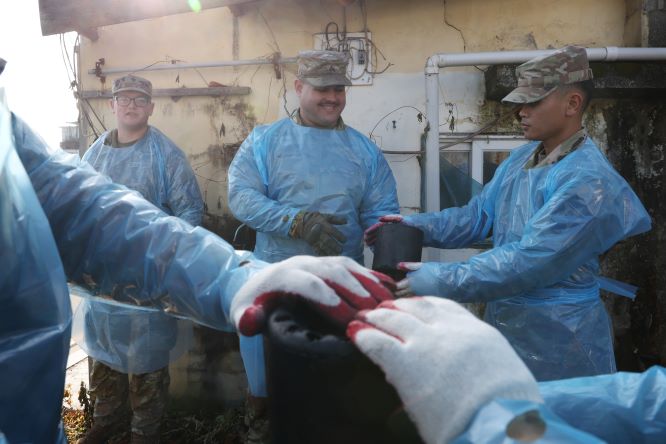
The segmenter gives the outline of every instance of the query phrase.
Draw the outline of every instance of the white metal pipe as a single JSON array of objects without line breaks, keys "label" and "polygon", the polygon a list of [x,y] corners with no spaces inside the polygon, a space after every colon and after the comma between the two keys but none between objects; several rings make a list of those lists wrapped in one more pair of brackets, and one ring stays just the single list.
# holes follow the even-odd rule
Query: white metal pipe
[{"label": "white metal pipe", "polygon": [[[443,53],[435,54],[428,58],[425,68],[426,86],[426,109],[430,130],[426,135],[425,183],[426,207],[426,212],[435,212],[440,210],[439,189],[439,97],[438,88],[440,68],[481,65],[514,64],[523,63],[533,58],[553,53],[557,50],[536,50],[532,51],[508,51],[465,53]],[[634,48],[604,47],[602,48],[586,48],[589,61],[666,61],[666,48]]]},{"label": "white metal pipe", "polygon": [[[439,95],[438,91],[439,87],[439,68],[434,62],[434,60],[429,59],[425,69],[426,97],[426,106],[427,124],[429,128],[426,137],[425,157],[426,161],[423,171],[425,183],[425,205],[426,209],[435,208],[440,209],[440,191],[439,187],[440,179],[439,156]],[[434,261],[438,259],[438,253],[431,248],[425,248],[423,261]],[[428,143],[430,139],[435,139],[436,144]],[[431,137],[434,133],[436,137]],[[432,161],[432,159],[437,159],[437,161]],[[430,211],[439,211],[437,210],[427,210]]]},{"label": "white metal pipe", "polygon": [[[196,63],[167,63],[145,67],[127,67],[103,69],[98,74],[105,75],[120,73],[146,71],[169,70],[173,69],[202,68],[229,67],[251,65],[265,65],[277,63],[282,64],[296,63],[296,57],[289,57],[287,58],[281,58],[276,61],[272,59],[256,59],[212,62]],[[96,69],[89,69],[87,74],[96,74]]]},{"label": "white metal pipe", "polygon": [[[439,208],[440,204],[439,187],[439,161],[435,162],[428,162],[427,159],[439,159],[439,96],[438,92],[439,70],[437,65],[426,66],[425,80],[426,84],[426,108],[427,122],[429,129],[427,134],[425,154],[426,160],[424,171],[426,181],[425,194],[425,204],[426,208]],[[434,138],[437,143],[433,144],[428,144],[432,134],[436,135]]]},{"label": "white metal pipe", "polygon": [[[481,65],[488,65],[522,63],[533,58],[553,53],[556,49],[551,50],[511,51],[467,53],[445,53],[432,55],[428,62],[441,68],[447,67]],[[651,61],[666,60],[666,48],[631,48],[605,47],[603,48],[586,48],[589,61]]]}]

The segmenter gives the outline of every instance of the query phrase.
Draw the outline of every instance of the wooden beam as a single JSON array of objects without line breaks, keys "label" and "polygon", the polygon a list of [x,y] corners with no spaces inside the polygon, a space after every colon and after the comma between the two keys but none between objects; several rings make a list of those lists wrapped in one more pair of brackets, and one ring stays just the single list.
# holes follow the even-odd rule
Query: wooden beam
[{"label": "wooden beam", "polygon": [[[205,96],[216,97],[227,96],[248,95],[252,90],[248,87],[214,87],[192,88],[177,88],[153,89],[153,97],[167,97],[178,98],[186,96]],[[111,91],[92,91],[83,91],[79,94],[79,98],[85,99],[112,98]]]},{"label": "wooden beam", "polygon": [[[170,15],[181,13],[192,12],[187,1],[159,0],[142,1],[128,0],[39,0],[40,17],[42,32],[44,36],[72,31],[89,30],[102,26]],[[200,0],[201,10],[242,4],[255,0]]]}]

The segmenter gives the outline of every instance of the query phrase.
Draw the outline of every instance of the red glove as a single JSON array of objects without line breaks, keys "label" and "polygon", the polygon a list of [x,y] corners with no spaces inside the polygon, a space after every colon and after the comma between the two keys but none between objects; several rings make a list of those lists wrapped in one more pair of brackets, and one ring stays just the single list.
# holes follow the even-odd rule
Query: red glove
[{"label": "red glove", "polygon": [[398,214],[393,215],[386,215],[380,217],[378,222],[366,229],[364,233],[364,238],[365,244],[370,247],[375,244],[377,233],[378,228],[388,223],[401,223],[404,217]]},{"label": "red glove", "polygon": [[272,264],[253,275],[234,297],[231,306],[231,316],[239,332],[247,336],[253,336],[261,332],[272,309],[286,298],[301,298],[329,319],[343,327],[352,320],[359,310],[372,309],[383,301],[393,299],[392,290],[396,289],[394,281],[388,276],[366,269],[348,257],[326,257],[296,256],[281,262]]}]

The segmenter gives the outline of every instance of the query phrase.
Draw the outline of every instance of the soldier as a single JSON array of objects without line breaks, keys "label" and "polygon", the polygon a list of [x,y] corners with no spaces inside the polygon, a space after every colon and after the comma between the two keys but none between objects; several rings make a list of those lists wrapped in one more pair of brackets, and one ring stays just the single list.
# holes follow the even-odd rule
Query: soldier
[{"label": "soldier", "polygon": [[[460,302],[487,302],[485,320],[503,333],[539,381],[609,373],[616,371],[610,322],[599,294],[599,256],[620,240],[650,230],[650,217],[628,183],[616,172],[582,125],[582,117],[592,93],[592,74],[584,48],[569,46],[546,56],[531,60],[517,67],[518,87],[502,100],[516,105],[516,114],[526,138],[533,141],[512,151],[511,156],[500,165],[490,183],[466,207],[446,209],[440,212],[386,217],[380,223],[399,222],[420,228],[424,233],[424,244],[440,248],[458,248],[486,238],[491,231],[495,247],[464,262],[411,264],[404,265],[411,272],[399,284],[399,295],[436,295]],[[372,244],[375,227],[366,231],[367,242]]]},{"label": "soldier", "polygon": [[[80,305],[75,317],[75,338],[79,329],[85,330],[80,346],[93,358],[90,393],[95,398],[94,425],[84,437],[79,440],[80,444],[101,442],[124,427],[128,399],[132,412],[131,418],[132,443],[157,442],[160,423],[167,401],[169,382],[168,364],[184,352],[187,344],[177,341],[190,332],[191,326],[161,313],[151,313],[86,301]],[[168,214],[176,216],[195,226],[200,225],[203,217],[203,200],[193,171],[184,153],[164,134],[147,123],[153,111],[151,81],[134,75],[126,75],[114,81],[110,106],[116,116],[117,128],[101,135],[82,157],[97,170],[110,177],[113,181],[140,192],[143,197]]]},{"label": "soldier", "polygon": [[[298,73],[294,84],[300,107],[289,117],[271,124],[257,127],[244,142],[229,168],[229,207],[237,218],[257,231],[257,240],[254,252],[259,259],[275,262],[297,255],[348,256],[362,264],[363,258],[362,231],[377,222],[379,216],[399,212],[396,184],[389,166],[378,147],[362,134],[346,125],[341,116],[346,104],[346,86],[352,85],[346,74],[348,54],[332,51],[303,51],[298,56]],[[241,338],[241,347],[252,394],[259,397],[266,395],[262,346],[259,338]],[[254,400],[250,405],[259,405],[256,409],[249,408],[249,412],[261,411],[261,401]]]}]

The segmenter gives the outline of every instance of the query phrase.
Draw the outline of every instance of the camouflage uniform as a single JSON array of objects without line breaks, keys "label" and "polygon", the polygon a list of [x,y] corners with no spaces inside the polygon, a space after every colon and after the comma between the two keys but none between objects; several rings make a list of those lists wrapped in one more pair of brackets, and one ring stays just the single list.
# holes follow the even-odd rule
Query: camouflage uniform
[{"label": "camouflage uniform", "polygon": [[346,74],[347,68],[349,61],[349,54],[335,51],[321,51],[313,50],[311,51],[301,51],[298,55],[298,68],[297,77],[301,80],[315,87],[338,86],[351,86],[352,84]]},{"label": "camouflage uniform", "polygon": [[[97,359],[93,359],[90,380],[90,393],[94,400],[94,415],[93,428],[79,441],[83,444],[101,442],[105,442],[111,435],[126,431],[131,418],[132,443],[147,442],[155,443],[159,441],[159,429],[168,398],[169,377],[168,364],[170,358],[169,351],[173,345],[168,342],[172,339],[175,344],[178,330],[172,318],[156,316],[148,322],[141,324],[142,328],[153,328],[160,331],[160,336],[151,330],[153,337],[152,341],[142,342],[140,350],[143,356],[154,355],[144,373],[132,373],[131,367],[123,368],[127,363],[121,360],[113,368]],[[114,81],[111,93],[115,96],[120,92],[127,91],[139,92],[151,98],[153,86],[149,80],[133,75],[126,75]],[[134,142],[124,144],[119,143],[117,130],[113,130],[106,136],[105,143],[114,148],[134,145]],[[107,339],[119,342],[123,346],[107,347],[122,355],[126,350],[122,347],[131,343],[116,336]],[[95,336],[96,330],[91,326],[86,335],[92,337],[97,351],[105,340]],[[151,202],[161,208],[161,202],[155,202],[148,197]],[[129,329],[132,318],[126,321]],[[94,312],[88,312],[85,316],[92,316]],[[102,359],[93,353],[88,353],[92,356]],[[155,349],[158,344],[163,350]],[[91,164],[96,167],[95,162],[90,160]],[[195,220],[189,220],[193,224],[197,224]],[[129,360],[128,356],[122,358]]]},{"label": "camouflage uniform", "polygon": [[[303,126],[307,126],[303,120],[302,119],[300,113],[300,109],[296,109],[291,115],[291,119],[296,123],[299,125]],[[338,121],[334,129],[337,130],[344,130],[346,126],[342,118],[343,117],[339,117]]]},{"label": "camouflage uniform", "polygon": [[541,143],[536,149],[532,158],[525,164],[524,168],[527,169],[536,168],[553,164],[559,161],[583,144],[587,136],[586,130],[583,128],[564,141],[549,153],[546,153],[544,145]]},{"label": "camouflage uniform", "polygon": [[[345,53],[330,51],[314,51],[301,51],[298,56],[298,70],[297,74],[298,78],[316,88],[321,88],[329,86],[348,86],[352,85],[351,81],[347,78],[346,71],[349,60],[349,56]],[[292,120],[299,125],[306,126],[301,117],[299,108],[291,116]],[[346,126],[341,116],[334,129],[337,130],[344,130]]]},{"label": "camouflage uniform", "polygon": [[[525,104],[538,102],[554,92],[558,87],[593,79],[593,74],[589,66],[585,48],[573,46],[568,46],[548,55],[536,58],[524,63],[516,68],[516,75],[518,79],[518,86],[501,101],[506,103]],[[583,144],[587,136],[584,128],[571,136],[547,154],[542,143],[537,147],[532,158],[525,164],[524,168],[529,169],[554,164]]]},{"label": "camouflage uniform", "polygon": [[95,398],[94,423],[105,427],[114,426],[122,427],[127,422],[129,416],[128,401],[132,411],[131,428],[132,432],[144,436],[156,436],[159,432],[159,427],[166,405],[170,380],[168,366],[153,372],[135,375],[129,375],[114,370],[99,361],[93,361],[91,375],[90,395]]},{"label": "camouflage uniform", "polygon": [[541,100],[556,90],[558,86],[567,85],[593,79],[593,74],[589,66],[586,52],[584,48],[573,46],[568,46],[551,54],[536,58],[526,62],[516,68],[516,75],[518,79],[518,86],[501,101],[507,103],[522,104],[533,103]]}]

